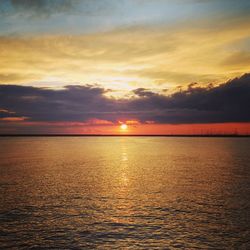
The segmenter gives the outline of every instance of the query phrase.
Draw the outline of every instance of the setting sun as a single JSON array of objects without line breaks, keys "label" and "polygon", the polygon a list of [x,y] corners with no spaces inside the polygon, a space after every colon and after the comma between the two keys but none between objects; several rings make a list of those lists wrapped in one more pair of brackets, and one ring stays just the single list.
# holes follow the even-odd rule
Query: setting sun
[{"label": "setting sun", "polygon": [[127,124],[121,124],[120,126],[121,130],[125,130],[123,131],[127,130],[128,127]]}]

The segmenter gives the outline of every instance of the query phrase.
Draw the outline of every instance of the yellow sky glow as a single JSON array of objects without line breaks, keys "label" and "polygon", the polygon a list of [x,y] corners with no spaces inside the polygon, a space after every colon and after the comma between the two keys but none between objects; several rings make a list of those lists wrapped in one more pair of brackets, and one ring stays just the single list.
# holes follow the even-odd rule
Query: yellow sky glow
[{"label": "yellow sky glow", "polygon": [[220,30],[207,31],[185,27],[178,27],[174,32],[162,29],[151,30],[144,28],[126,29],[88,35],[68,36],[37,36],[22,38],[0,37],[0,54],[2,59],[0,63],[0,83],[5,84],[17,84],[40,86],[46,86],[56,88],[72,83],[79,84],[90,84],[97,83],[113,90],[112,96],[123,96],[130,90],[141,86],[158,91],[165,88],[172,89],[179,85],[185,86],[191,82],[208,83],[219,83],[239,75],[250,70],[250,65],[245,54],[242,54],[238,45],[248,37],[250,32],[250,26],[243,22],[238,27],[230,26]]}]

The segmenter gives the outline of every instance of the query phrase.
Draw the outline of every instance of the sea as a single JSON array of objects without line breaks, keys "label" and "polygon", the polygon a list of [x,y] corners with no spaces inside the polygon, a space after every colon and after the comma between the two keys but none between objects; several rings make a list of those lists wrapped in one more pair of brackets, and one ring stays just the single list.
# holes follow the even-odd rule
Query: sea
[{"label": "sea", "polygon": [[204,137],[105,136],[63,137],[24,137],[0,137],[0,249],[250,249],[250,138]]}]

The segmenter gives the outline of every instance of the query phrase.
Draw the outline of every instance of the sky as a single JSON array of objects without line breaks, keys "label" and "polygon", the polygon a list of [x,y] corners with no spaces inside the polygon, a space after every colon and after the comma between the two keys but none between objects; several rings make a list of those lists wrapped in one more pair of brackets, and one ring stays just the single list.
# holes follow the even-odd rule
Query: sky
[{"label": "sky", "polygon": [[[246,0],[87,0],[0,0],[0,134],[64,133],[101,134],[196,134],[231,133],[250,134],[250,1]],[[128,124],[126,129],[121,129],[121,124]]]}]

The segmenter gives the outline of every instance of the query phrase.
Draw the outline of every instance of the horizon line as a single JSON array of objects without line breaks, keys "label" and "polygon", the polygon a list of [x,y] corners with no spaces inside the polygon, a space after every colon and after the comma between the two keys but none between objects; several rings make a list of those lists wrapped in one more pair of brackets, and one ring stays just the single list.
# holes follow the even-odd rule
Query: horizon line
[{"label": "horizon line", "polygon": [[0,134],[0,137],[250,137],[250,134]]}]

